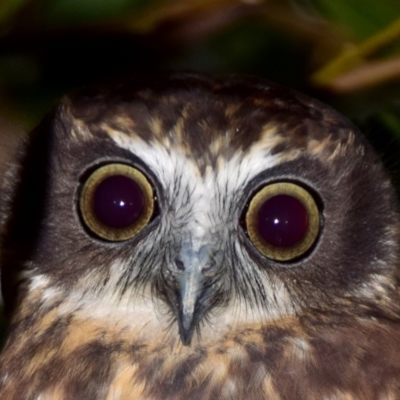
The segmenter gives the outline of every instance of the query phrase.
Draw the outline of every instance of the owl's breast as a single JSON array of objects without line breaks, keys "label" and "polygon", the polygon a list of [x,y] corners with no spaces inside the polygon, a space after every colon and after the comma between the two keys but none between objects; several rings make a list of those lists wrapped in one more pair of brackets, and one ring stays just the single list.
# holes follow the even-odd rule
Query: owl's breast
[{"label": "owl's breast", "polygon": [[53,399],[81,398],[100,399],[175,399],[294,399],[315,400],[323,398],[338,399],[390,399],[400,397],[400,387],[398,383],[400,344],[398,340],[400,330],[398,326],[366,321],[356,326],[343,322],[342,326],[318,326],[316,330],[311,323],[304,323],[292,317],[261,325],[254,323],[236,327],[212,342],[205,339],[184,347],[177,336],[160,330],[147,337],[126,328],[111,327],[94,320],[51,321],[48,316],[47,328],[27,338],[21,338],[20,343],[4,354],[0,387],[1,398],[20,399],[23,392],[30,398]]},{"label": "owl's breast", "polygon": [[[391,399],[400,397],[400,386],[397,378],[400,373],[400,344],[398,340],[400,327],[367,321],[362,322],[357,326],[343,322],[343,327],[320,326],[316,329],[309,325],[304,325],[294,318],[287,318],[267,325],[251,324],[237,328],[225,334],[213,345],[204,346],[199,342],[193,346],[182,346],[179,341],[135,348],[136,356],[125,356],[118,361],[115,375],[110,380],[107,399],[119,398],[117,393],[126,393],[126,398],[151,399],[269,399],[291,399],[318,400],[322,398],[337,399]],[[128,393],[136,393],[132,398]]]}]

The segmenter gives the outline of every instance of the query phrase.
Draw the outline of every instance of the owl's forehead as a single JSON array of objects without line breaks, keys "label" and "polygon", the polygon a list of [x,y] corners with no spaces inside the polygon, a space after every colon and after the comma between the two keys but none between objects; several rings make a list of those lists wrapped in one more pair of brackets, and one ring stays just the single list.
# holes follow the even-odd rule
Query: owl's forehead
[{"label": "owl's forehead", "polygon": [[78,93],[67,99],[68,108],[80,133],[85,132],[88,136],[106,135],[118,146],[128,150],[154,170],[171,176],[171,169],[190,168],[199,176],[207,176],[211,171],[236,176],[238,182],[251,177],[264,170],[302,156],[316,157],[329,162],[351,145],[354,150],[354,133],[351,124],[332,109],[312,99],[276,85],[257,79],[230,77],[212,78],[191,74],[171,74],[158,79],[140,81],[134,80],[123,85],[105,88],[94,93]]},{"label": "owl's forehead", "polygon": [[[267,150],[272,146],[266,138],[264,145],[259,142],[255,143],[246,150],[239,150],[235,153],[229,153],[230,149],[226,143],[226,136],[214,140],[204,154],[193,154],[187,146],[178,144],[174,140],[167,137],[152,140],[148,142],[137,136],[132,136],[118,130],[106,129],[115,144],[119,147],[129,151],[138,158],[156,175],[163,185],[168,185],[173,193],[178,188],[184,191],[189,187],[197,188],[204,195],[214,193],[216,188],[223,192],[234,191],[237,187],[241,187],[259,173],[278,164],[283,160],[281,156],[272,154]],[[275,140],[271,137],[270,141]]]}]

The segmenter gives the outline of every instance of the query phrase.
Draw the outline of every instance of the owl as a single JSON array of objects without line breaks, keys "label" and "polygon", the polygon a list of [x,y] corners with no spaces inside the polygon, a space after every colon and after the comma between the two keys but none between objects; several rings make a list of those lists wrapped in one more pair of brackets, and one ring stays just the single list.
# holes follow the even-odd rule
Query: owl
[{"label": "owl", "polygon": [[132,77],[120,82],[80,89],[63,98],[24,142],[7,167],[1,187],[1,250],[2,286],[9,327],[0,359],[0,398],[11,400],[159,400],[210,399],[221,400],[385,400],[400,399],[400,214],[395,192],[378,156],[352,124],[328,106],[299,93],[254,77],[170,73]]}]

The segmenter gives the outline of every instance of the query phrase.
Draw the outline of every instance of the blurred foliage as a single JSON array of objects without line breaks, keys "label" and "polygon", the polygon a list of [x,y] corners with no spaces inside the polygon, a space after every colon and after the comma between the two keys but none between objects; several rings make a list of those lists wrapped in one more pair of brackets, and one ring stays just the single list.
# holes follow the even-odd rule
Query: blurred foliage
[{"label": "blurred foliage", "polygon": [[363,127],[370,117],[395,137],[400,137],[399,95],[400,91],[400,2],[395,0],[219,0],[0,0],[0,115],[30,130],[57,98],[74,87],[89,84],[119,75],[154,69],[189,69],[219,73],[228,72],[255,74],[307,92],[333,105]]},{"label": "blurred foliage", "polygon": [[59,96],[75,87],[96,82],[120,75],[159,69],[188,69],[218,73],[230,72],[253,74],[296,88],[332,105],[351,119],[365,132],[393,171],[399,170],[400,110],[400,0],[130,0],[0,0],[0,117],[28,130],[33,127]]}]

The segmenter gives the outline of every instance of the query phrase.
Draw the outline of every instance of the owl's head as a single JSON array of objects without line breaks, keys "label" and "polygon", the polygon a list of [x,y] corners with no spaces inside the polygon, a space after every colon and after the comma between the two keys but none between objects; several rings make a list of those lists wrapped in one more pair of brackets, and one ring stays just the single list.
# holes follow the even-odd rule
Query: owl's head
[{"label": "owl's head", "polygon": [[[213,78],[195,74],[166,74],[158,77],[131,79],[120,84],[84,89],[65,97],[30,136],[19,156],[6,175],[2,204],[3,241],[2,274],[6,305],[12,304],[17,314],[28,307],[38,312],[56,307],[61,315],[84,315],[137,327],[178,332],[183,345],[209,331],[226,333],[232,326],[296,315],[318,318],[337,316],[398,318],[399,229],[400,223],[395,193],[378,157],[355,128],[331,108],[300,94],[258,79],[233,76]],[[17,297],[10,286],[10,276],[17,277]]]}]

